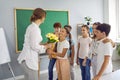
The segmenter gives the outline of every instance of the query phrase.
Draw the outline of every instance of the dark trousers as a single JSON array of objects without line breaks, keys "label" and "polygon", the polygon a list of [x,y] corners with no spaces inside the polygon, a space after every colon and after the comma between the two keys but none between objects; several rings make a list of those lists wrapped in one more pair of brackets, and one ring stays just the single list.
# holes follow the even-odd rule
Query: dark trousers
[{"label": "dark trousers", "polygon": [[56,61],[55,57],[54,59],[53,57],[51,60],[50,58],[48,69],[49,76],[49,80],[53,80],[53,71],[54,65]]},{"label": "dark trousers", "polygon": [[86,62],[86,66],[83,66],[82,64],[84,60],[84,59],[79,58],[80,68],[81,70],[82,80],[91,80],[90,67],[90,63],[91,63],[90,59],[87,59]]}]

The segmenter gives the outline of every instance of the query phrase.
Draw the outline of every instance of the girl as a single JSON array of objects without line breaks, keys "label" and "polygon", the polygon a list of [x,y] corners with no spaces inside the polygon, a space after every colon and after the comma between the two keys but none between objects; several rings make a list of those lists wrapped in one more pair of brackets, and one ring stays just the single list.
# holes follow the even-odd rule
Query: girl
[{"label": "girl", "polygon": [[96,29],[99,24],[100,26],[100,23],[99,22],[95,22],[92,27],[93,31],[93,35],[90,49],[90,56],[89,56],[91,60],[92,68],[93,76],[97,75],[96,74],[96,70],[97,66],[96,67],[97,61],[97,57],[96,50],[98,45],[96,37]]},{"label": "girl", "polygon": [[68,41],[70,45],[70,47],[68,51],[68,57],[70,64],[70,68],[71,80],[75,80],[74,67],[74,53],[75,55],[74,47],[74,43],[72,39],[71,33],[70,32],[72,28],[70,25],[65,25],[64,28],[66,28],[69,32],[67,34],[67,38],[66,38]]},{"label": "girl", "polygon": [[82,80],[91,80],[90,71],[90,59],[88,59],[88,54],[91,41],[92,41],[90,37],[89,36],[89,27],[87,25],[83,25],[81,28],[82,35],[78,40],[78,44],[77,57],[77,64],[81,63],[80,64],[81,73],[82,77]]},{"label": "girl", "polygon": [[58,80],[70,80],[70,68],[69,61],[67,56],[67,52],[69,48],[69,43],[66,39],[67,35],[67,29],[62,28],[60,31],[59,40],[59,41],[56,46],[56,51],[53,51],[50,49],[47,50],[47,53],[52,55],[52,57],[57,59],[56,62],[56,66],[58,78]]}]

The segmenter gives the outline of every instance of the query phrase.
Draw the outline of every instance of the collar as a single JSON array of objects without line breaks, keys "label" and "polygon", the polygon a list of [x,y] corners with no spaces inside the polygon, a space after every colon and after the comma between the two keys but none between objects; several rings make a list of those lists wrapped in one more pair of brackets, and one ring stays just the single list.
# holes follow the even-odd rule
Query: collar
[{"label": "collar", "polygon": [[98,43],[101,42],[106,39],[106,37],[102,39],[97,41]]},{"label": "collar", "polygon": [[36,23],[32,22],[32,24],[39,28],[39,27]]}]

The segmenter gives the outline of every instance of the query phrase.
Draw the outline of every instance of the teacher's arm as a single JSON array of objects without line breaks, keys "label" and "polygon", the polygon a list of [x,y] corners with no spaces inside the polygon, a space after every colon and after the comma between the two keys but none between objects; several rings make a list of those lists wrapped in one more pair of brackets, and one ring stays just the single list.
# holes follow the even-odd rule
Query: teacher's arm
[{"label": "teacher's arm", "polygon": [[[38,30],[35,28],[33,29],[32,30],[29,37],[30,37],[29,40],[30,38],[29,42],[30,40],[30,48],[35,51],[39,53],[45,53],[46,49],[47,48],[43,45],[38,44],[40,43],[40,37],[42,37],[40,34],[39,30]],[[42,40],[41,39],[41,41],[42,41]]]}]

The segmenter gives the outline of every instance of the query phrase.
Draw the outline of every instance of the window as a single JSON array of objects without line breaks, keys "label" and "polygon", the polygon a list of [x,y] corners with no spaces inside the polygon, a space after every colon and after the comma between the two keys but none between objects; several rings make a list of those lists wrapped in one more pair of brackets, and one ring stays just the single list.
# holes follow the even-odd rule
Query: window
[{"label": "window", "polygon": [[120,1],[118,0],[119,2],[119,8],[118,6],[119,10],[119,14],[118,12],[119,16],[119,20],[117,21],[119,21],[118,25],[119,23],[118,28],[118,38],[120,38]]},{"label": "window", "polygon": [[105,23],[109,23],[111,26],[111,31],[109,35],[109,37],[115,41],[116,42],[120,42],[120,0],[104,0],[104,21]]},{"label": "window", "polygon": [[117,40],[120,40],[120,1],[118,0],[117,0],[116,7],[116,17],[117,21],[116,19],[117,27]]}]

